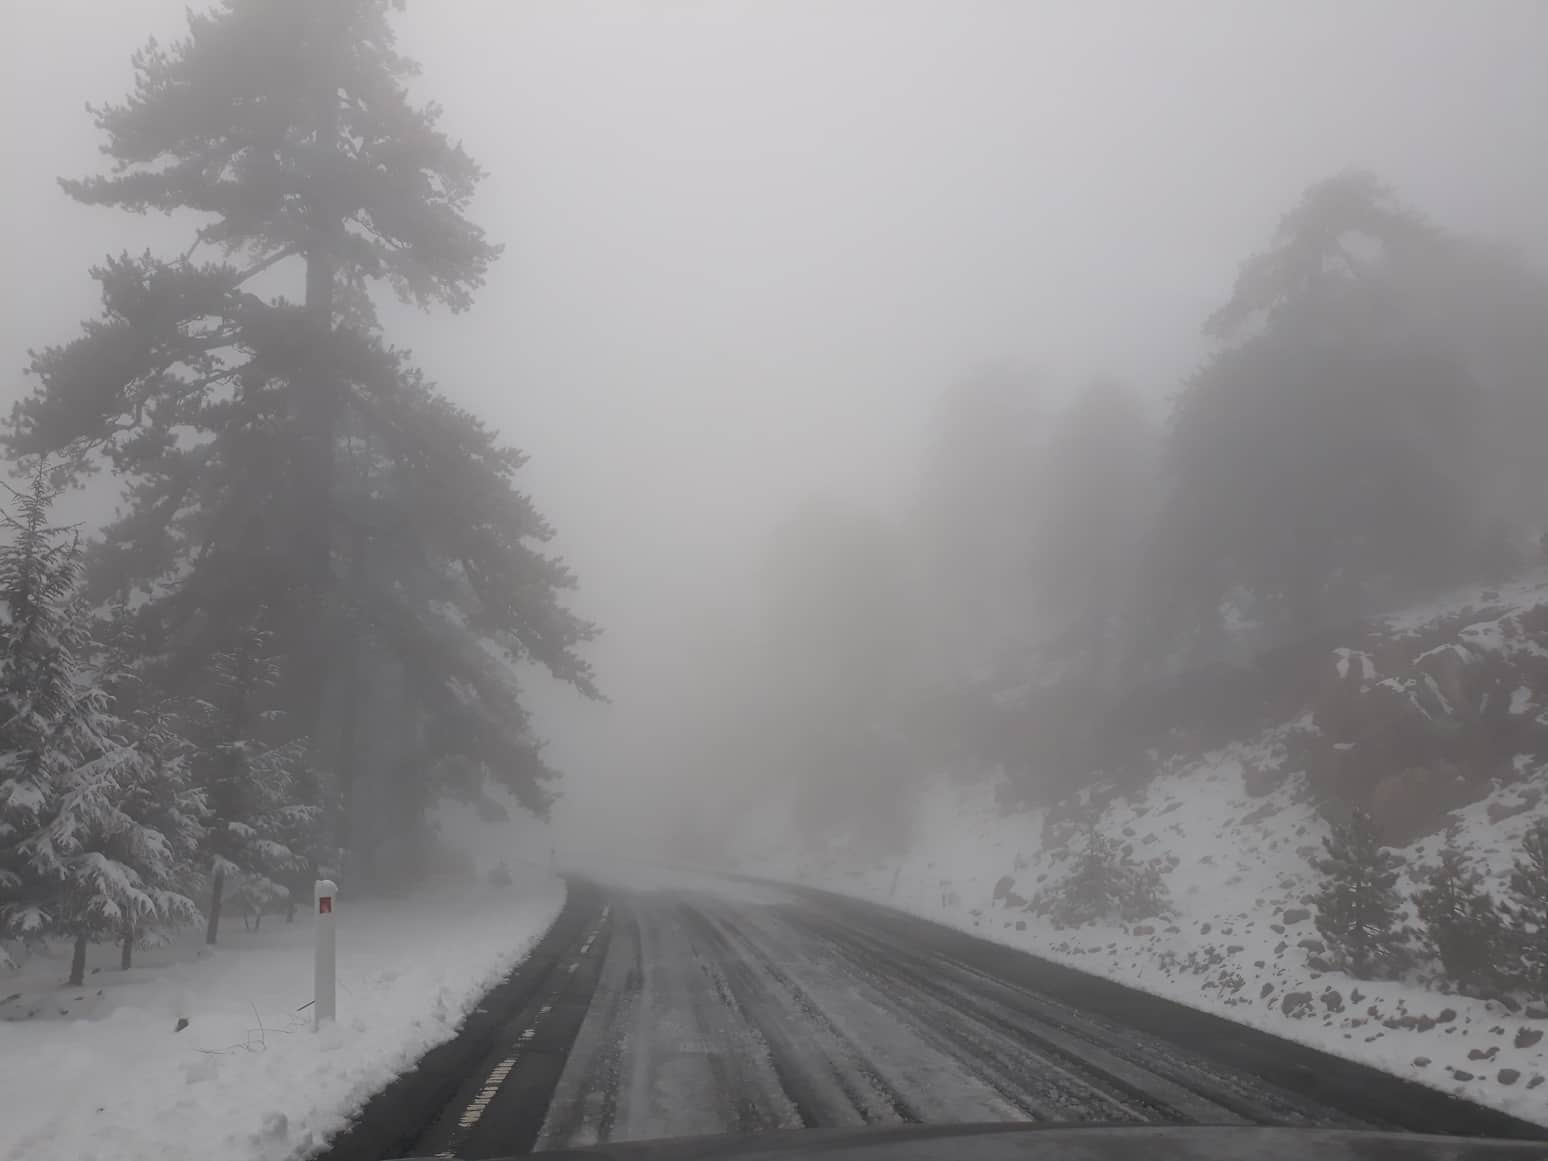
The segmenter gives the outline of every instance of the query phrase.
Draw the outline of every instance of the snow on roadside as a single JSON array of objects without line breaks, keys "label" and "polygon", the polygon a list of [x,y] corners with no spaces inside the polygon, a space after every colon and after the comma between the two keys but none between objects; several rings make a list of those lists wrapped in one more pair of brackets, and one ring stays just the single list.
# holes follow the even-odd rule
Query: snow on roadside
[{"label": "snow on roadside", "polygon": [[119,972],[114,948],[94,947],[85,987],[61,987],[69,958],[32,959],[18,970],[0,974],[0,1087],[6,1109],[0,1121],[0,1158],[7,1161],[292,1161],[316,1151],[376,1091],[430,1047],[450,1038],[477,1000],[530,950],[557,916],[564,900],[563,882],[534,868],[521,868],[512,887],[465,883],[400,900],[351,903],[344,892],[337,903],[338,1023],[315,1035],[311,1032],[312,930],[309,914],[288,927],[270,918],[261,932],[248,933],[234,916],[222,930],[222,946],[207,953],[194,931],[174,946],[143,953],[135,970]]},{"label": "snow on roadside", "polygon": [[[1306,902],[1316,880],[1306,856],[1319,852],[1324,826],[1294,777],[1258,797],[1249,793],[1242,772],[1275,764],[1275,737],[1227,749],[1159,776],[1138,796],[1111,801],[1101,816],[1103,832],[1132,844],[1138,856],[1176,859],[1166,878],[1177,914],[1152,921],[1061,930],[1024,908],[1035,892],[1059,874],[1044,840],[1050,814],[1043,809],[1006,813],[990,785],[937,787],[923,803],[915,846],[903,861],[859,865],[839,853],[784,855],[775,841],[742,864],[747,872],[825,888],[882,903],[1418,1081],[1538,1123],[1548,1124],[1548,1008],[1530,1006],[1514,1013],[1499,1003],[1441,993],[1418,981],[1358,981],[1316,963],[1321,946]],[[1490,873],[1497,891],[1525,825],[1548,810],[1548,795],[1531,792],[1548,786],[1548,769],[1541,769],[1456,813],[1458,839]],[[1431,835],[1403,853],[1411,859],[1431,859],[1440,840]]]}]

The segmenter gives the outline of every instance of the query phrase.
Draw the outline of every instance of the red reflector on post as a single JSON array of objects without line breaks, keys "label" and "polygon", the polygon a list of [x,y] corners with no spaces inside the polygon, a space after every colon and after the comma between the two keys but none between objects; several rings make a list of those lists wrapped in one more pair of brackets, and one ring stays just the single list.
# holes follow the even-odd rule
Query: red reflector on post
[{"label": "red reflector on post", "polygon": [[319,899],[319,914],[331,914],[332,908],[332,897],[328,896],[324,896]]}]

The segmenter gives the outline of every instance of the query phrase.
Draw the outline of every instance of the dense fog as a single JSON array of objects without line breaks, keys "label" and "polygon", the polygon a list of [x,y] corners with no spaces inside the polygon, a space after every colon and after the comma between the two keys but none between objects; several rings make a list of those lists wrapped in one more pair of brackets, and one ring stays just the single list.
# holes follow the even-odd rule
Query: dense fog
[{"label": "dense fog", "polygon": [[[744,833],[790,815],[795,834],[845,834],[884,849],[907,837],[910,791],[925,779],[1000,768],[1028,795],[1104,765],[1091,731],[1136,690],[1275,649],[1444,585],[1510,570],[1537,554],[1548,490],[1546,395],[1548,7],[1521,2],[1023,3],[1018,0],[421,0],[390,16],[401,52],[422,64],[408,91],[443,108],[440,128],[487,172],[464,212],[502,251],[464,312],[399,303],[388,284],[370,286],[385,342],[409,350],[430,381],[529,458],[515,475],[579,583],[560,603],[601,633],[577,644],[600,698],[522,661],[520,697],[557,779],[552,829],[460,820],[450,832],[482,854],[612,851],[720,862]],[[170,45],[186,29],[183,0],[18,0],[4,12],[5,196],[0,252],[12,280],[0,332],[10,400],[37,390],[28,352],[68,344],[101,308],[88,268],[112,254],[178,256],[203,218],[78,205],[55,181],[111,172],[86,103],[120,103],[132,89],[131,55],[152,34]],[[361,786],[402,756],[393,700],[417,670],[362,646],[353,663],[373,692],[343,726],[337,690],[319,711],[336,745],[353,737]],[[458,755],[470,765],[404,808],[411,816],[446,798],[509,801],[507,790],[479,791],[490,756]],[[108,471],[59,498],[61,516],[101,526],[116,501]],[[300,268],[267,273],[264,293],[302,297]],[[377,830],[417,826],[375,801]]]}]

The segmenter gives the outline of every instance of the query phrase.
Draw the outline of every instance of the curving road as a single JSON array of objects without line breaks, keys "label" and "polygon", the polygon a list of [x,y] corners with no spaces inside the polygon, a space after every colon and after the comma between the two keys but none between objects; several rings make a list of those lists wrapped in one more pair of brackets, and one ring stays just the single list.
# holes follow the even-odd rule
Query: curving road
[{"label": "curving road", "polygon": [[1358,1125],[1367,1123],[1320,1102],[1181,1050],[1173,1043],[1080,1010],[972,964],[946,932],[922,941],[917,924],[881,921],[855,908],[765,889],[611,893],[611,934],[594,996],[558,1083],[536,1145],[540,1149],[681,1135],[912,1122],[1053,1121]]},{"label": "curving road", "polygon": [[1544,1130],[1444,1094],[959,932],[873,906],[801,890],[658,872],[645,890],[638,870],[616,886],[572,880],[569,903],[545,939],[481,1004],[459,1033],[378,1094],[321,1157],[326,1161],[378,1161],[385,1157],[493,1158],[600,1143],[808,1127],[837,1128],[869,1124],[994,1122],[1308,1125],[1541,1138]]}]

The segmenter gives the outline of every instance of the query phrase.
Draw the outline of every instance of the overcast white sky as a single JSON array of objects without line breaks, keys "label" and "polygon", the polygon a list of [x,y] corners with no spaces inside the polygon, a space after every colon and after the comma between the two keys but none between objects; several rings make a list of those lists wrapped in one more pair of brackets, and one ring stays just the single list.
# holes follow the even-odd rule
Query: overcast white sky
[{"label": "overcast white sky", "polygon": [[[1351,164],[1372,168],[1441,223],[1512,238],[1548,253],[1548,3],[1543,0],[661,0],[416,0],[399,24],[404,49],[424,63],[423,92],[445,105],[445,124],[491,172],[475,215],[508,250],[475,311],[458,318],[392,313],[390,322],[452,396],[483,414],[533,456],[527,480],[585,585],[577,603],[608,631],[594,657],[613,704],[602,709],[540,694],[555,760],[570,772],[572,810],[629,821],[676,735],[694,725],[680,672],[701,649],[702,625],[733,614],[770,521],[813,489],[879,499],[895,493],[933,393],[975,363],[1014,357],[1072,376],[1108,369],[1162,398],[1196,357],[1198,322],[1225,295],[1236,266],[1307,183]],[[27,347],[67,339],[96,304],[85,269],[107,251],[171,240],[167,225],[70,205],[53,182],[96,166],[96,137],[82,104],[127,92],[130,52],[148,36],[180,29],[184,0],[0,0],[0,99],[4,112],[0,257],[9,290],[0,317],[0,367],[20,371]]]}]

